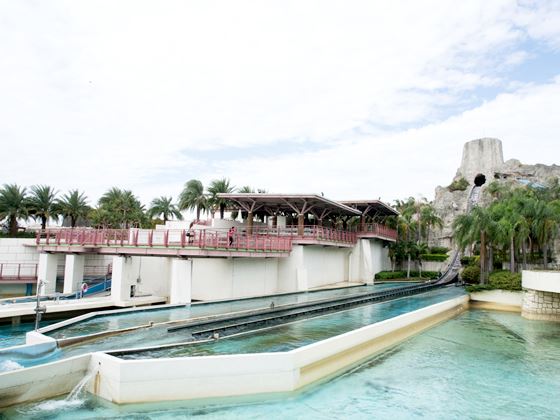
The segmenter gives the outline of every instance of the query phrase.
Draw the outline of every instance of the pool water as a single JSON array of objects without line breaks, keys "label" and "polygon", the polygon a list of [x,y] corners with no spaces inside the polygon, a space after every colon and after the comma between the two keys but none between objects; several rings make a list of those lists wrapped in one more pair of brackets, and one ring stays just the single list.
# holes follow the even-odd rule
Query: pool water
[{"label": "pool water", "polygon": [[[30,331],[34,330],[34,323],[22,323],[18,325],[13,325],[9,324],[5,325],[0,325],[0,349],[3,348],[10,347],[18,345],[25,344],[25,334]],[[41,326],[45,326],[61,321],[59,320],[49,320],[41,322]]]},{"label": "pool water", "polygon": [[92,396],[85,396],[76,403],[65,402],[63,398],[13,407],[2,413],[7,418],[93,419],[102,418],[175,419],[179,418],[226,419],[363,419],[380,418],[403,419],[418,418],[441,419],[459,418],[526,419],[547,419],[560,418],[560,406],[557,402],[560,391],[560,324],[522,319],[519,314],[473,310],[464,313],[374,357],[350,371],[333,379],[306,388],[298,393],[262,396],[242,399],[216,399],[199,402],[146,403],[119,406]]},{"label": "pool water", "polygon": [[[271,328],[206,343],[137,352],[121,356],[124,359],[133,359],[231,354],[288,351],[338,335],[427,306],[466,294],[462,289],[454,287],[446,288],[385,302],[367,305],[325,315],[289,323]],[[180,330],[168,335],[176,335],[184,340],[186,335],[185,331]]]},{"label": "pool water", "polygon": [[237,311],[265,308],[269,307],[272,301],[277,306],[323,299],[338,296],[343,296],[367,292],[375,292],[410,285],[410,282],[392,282],[367,286],[361,286],[310,292],[298,293],[258,298],[244,299],[212,303],[199,303],[190,305],[158,309],[145,308],[145,310],[98,316],[45,333],[47,335],[57,339],[72,337],[145,325],[151,322],[156,323],[181,320],[196,317],[227,313]]},{"label": "pool water", "polygon": [[[192,355],[278,351],[288,350],[315,342],[383,320],[465,294],[462,288],[452,286],[385,302],[367,305],[348,310],[299,321],[251,334],[199,345],[192,345],[158,351],[154,353],[140,354],[136,357],[168,357]],[[186,329],[168,333],[166,325],[137,330],[113,336],[108,336],[58,349],[35,358],[24,357],[19,358],[17,354],[8,354],[0,357],[0,363],[7,361],[15,362],[24,367],[29,367],[91,352],[154,346],[192,341],[190,334]]]}]

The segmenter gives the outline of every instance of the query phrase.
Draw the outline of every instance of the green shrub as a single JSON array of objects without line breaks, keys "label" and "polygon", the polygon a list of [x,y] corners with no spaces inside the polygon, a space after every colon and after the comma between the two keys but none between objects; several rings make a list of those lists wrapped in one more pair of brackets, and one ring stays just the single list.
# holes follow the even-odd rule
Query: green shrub
[{"label": "green shrub", "polygon": [[465,290],[470,293],[479,292],[488,290],[492,290],[491,286],[489,285],[471,284],[473,285],[470,285],[466,286]]},{"label": "green shrub", "polygon": [[490,273],[489,280],[489,285],[493,289],[499,289],[511,291],[518,291],[522,290],[521,283],[521,273],[512,273],[509,271],[503,270],[498,271],[494,271]]},{"label": "green shrub", "polygon": [[[383,271],[376,274],[375,277],[376,280],[386,280],[401,279],[405,279],[407,274],[406,270],[402,271]],[[422,271],[422,278],[433,279],[437,279],[439,276],[439,272],[429,271]],[[410,273],[410,278],[419,278],[420,274],[419,271],[411,270]]]},{"label": "green shrub", "polygon": [[0,232],[0,238],[34,238],[36,237],[36,233],[34,232],[19,232],[15,235],[17,236],[13,236],[8,233],[6,233]]},{"label": "green shrub", "polygon": [[442,262],[447,260],[448,256],[447,254],[422,254],[421,256],[421,260],[424,261],[429,261]]},{"label": "green shrub", "polygon": [[462,266],[466,266],[475,265],[479,264],[479,257],[477,256],[463,256],[465,257],[461,257],[460,261]]},{"label": "green shrub", "polygon": [[449,252],[450,250],[449,248],[437,246],[435,246],[430,248],[430,254],[445,254]]},{"label": "green shrub", "polygon": [[462,177],[461,179],[455,180],[447,187],[449,191],[453,192],[454,191],[464,191],[468,188],[469,184],[467,180],[466,179]]},{"label": "green shrub", "polygon": [[479,282],[480,280],[480,268],[477,266],[473,265],[465,267],[461,273],[461,277],[464,282],[470,284],[475,284]]}]

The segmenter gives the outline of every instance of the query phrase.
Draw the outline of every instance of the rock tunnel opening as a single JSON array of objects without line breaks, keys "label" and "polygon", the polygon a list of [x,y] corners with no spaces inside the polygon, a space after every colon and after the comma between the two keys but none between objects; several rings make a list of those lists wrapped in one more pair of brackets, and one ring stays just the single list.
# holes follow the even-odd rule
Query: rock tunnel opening
[{"label": "rock tunnel opening", "polygon": [[474,180],[474,185],[479,187],[485,184],[486,180],[486,179],[485,175],[481,174],[477,174]]}]

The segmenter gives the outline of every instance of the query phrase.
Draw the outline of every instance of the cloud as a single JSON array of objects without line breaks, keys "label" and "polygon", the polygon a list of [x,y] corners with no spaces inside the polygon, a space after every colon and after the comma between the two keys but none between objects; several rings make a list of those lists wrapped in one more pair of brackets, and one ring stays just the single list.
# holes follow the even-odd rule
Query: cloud
[{"label": "cloud", "polygon": [[[456,157],[462,141],[484,135],[501,136],[507,143],[525,133],[543,144],[558,131],[547,111],[556,102],[547,92],[555,91],[557,84],[518,85],[509,72],[540,54],[555,54],[560,35],[555,24],[559,11],[555,2],[515,3],[508,1],[431,2],[309,1],[264,2],[246,1],[160,1],[2,2],[0,89],[1,140],[0,181],[24,184],[49,183],[60,189],[81,188],[94,199],[113,184],[135,190],[146,203],[157,195],[176,195],[186,179],[199,178],[206,182],[219,176],[229,176],[240,185],[249,184],[277,191],[323,191],[332,197],[379,196],[389,199],[417,193],[429,195],[435,183],[447,182],[457,165]],[[500,95],[481,103],[480,89],[493,89]],[[540,43],[546,51],[526,51],[528,42]],[[530,98],[541,108],[527,109],[521,102]]]}]

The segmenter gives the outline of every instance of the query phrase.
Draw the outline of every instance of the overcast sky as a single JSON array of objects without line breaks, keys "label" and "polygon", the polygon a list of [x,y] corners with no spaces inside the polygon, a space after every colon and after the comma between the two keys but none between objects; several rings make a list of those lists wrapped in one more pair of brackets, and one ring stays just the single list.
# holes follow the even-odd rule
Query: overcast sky
[{"label": "overcast sky", "polygon": [[505,158],[517,158],[526,163],[560,163],[560,1],[349,1],[207,1],[44,1],[0,0],[0,183],[49,184],[64,192],[74,187],[86,192],[92,203],[111,185],[133,190],[146,204],[160,194],[176,197],[187,180],[198,177],[205,184],[218,177],[229,177],[235,186],[247,185],[283,193],[322,192],[331,199],[378,198],[388,201],[413,195],[433,198],[434,187],[450,183],[460,162],[463,142],[482,137],[497,137],[503,140]]}]

